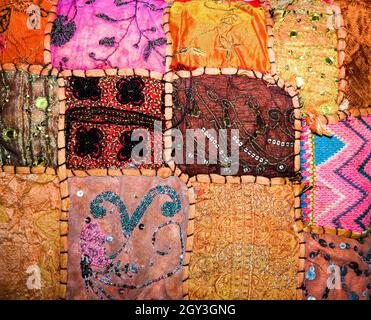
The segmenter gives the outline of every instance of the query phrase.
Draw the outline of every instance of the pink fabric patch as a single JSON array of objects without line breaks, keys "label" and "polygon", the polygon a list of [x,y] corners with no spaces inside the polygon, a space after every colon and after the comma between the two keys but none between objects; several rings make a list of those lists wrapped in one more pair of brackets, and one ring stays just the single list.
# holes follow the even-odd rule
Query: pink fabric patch
[{"label": "pink fabric patch", "polygon": [[110,1],[104,0],[60,0],[58,4],[57,15],[51,35],[51,50],[53,67],[63,70],[76,70],[122,68],[140,68],[164,73],[165,69],[165,59],[166,39],[163,27],[163,16],[167,3],[160,0],[147,0],[143,1],[135,0],[130,1],[124,0],[114,0]]}]

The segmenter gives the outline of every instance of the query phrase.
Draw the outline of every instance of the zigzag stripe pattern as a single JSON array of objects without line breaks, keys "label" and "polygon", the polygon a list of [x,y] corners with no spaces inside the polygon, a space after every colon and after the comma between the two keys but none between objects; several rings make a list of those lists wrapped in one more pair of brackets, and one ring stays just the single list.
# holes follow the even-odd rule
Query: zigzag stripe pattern
[{"label": "zigzag stripe pattern", "polygon": [[314,156],[316,166],[314,172],[315,177],[314,194],[313,196],[314,204],[312,215],[314,225],[332,228],[339,228],[361,233],[369,228],[370,224],[370,207],[371,199],[370,195],[371,179],[371,167],[370,160],[371,156],[369,144],[371,139],[371,115],[362,119],[352,118],[350,120],[327,126],[327,129],[335,135],[332,138],[316,136],[314,140]]}]

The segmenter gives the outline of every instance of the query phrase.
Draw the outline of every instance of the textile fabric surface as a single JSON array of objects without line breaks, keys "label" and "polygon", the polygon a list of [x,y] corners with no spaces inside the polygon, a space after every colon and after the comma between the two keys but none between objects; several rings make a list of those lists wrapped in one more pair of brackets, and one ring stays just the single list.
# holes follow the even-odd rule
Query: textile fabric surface
[{"label": "textile fabric surface", "polygon": [[95,177],[71,178],[69,185],[72,206],[70,211],[68,249],[69,260],[68,271],[68,299],[179,299],[183,298],[182,279],[188,219],[188,207],[187,188],[176,176],[165,179],[157,177],[137,177],[123,176],[121,177]]},{"label": "textile fabric surface", "polygon": [[347,98],[349,99],[349,106],[353,108],[366,108],[371,106],[371,94],[370,90],[371,84],[371,39],[370,35],[371,31],[369,20],[371,5],[370,1],[364,0],[339,0],[347,31],[346,41],[347,45],[345,49],[346,57],[345,66],[346,64],[346,75],[348,82]]},{"label": "textile fabric surface", "polygon": [[339,108],[337,104],[338,82],[337,51],[336,52],[337,40],[337,36],[330,5],[320,0],[298,0],[287,6],[285,10],[277,8],[274,12],[274,43],[273,48],[275,52],[277,70],[277,74],[290,83],[298,87],[303,106],[303,113],[310,113],[316,115],[325,115],[337,112]]},{"label": "textile fabric surface", "polygon": [[61,205],[58,177],[46,174],[38,175],[19,175],[0,173],[0,299],[57,299],[59,295],[59,271],[60,237],[59,224]]},{"label": "textile fabric surface", "polygon": [[0,71],[0,163],[4,165],[29,166],[41,166],[56,167],[57,163],[57,139],[59,107],[57,95],[58,86],[55,78],[35,75],[20,71]]},{"label": "textile fabric surface", "polygon": [[334,135],[330,137],[308,134],[303,136],[302,147],[302,167],[305,167],[304,183],[314,187],[310,193],[302,196],[302,203],[305,221],[313,225],[350,230],[360,233],[366,231],[370,226],[370,196],[369,192],[371,184],[370,179],[370,159],[371,155],[368,145],[371,138],[371,116],[360,118],[354,118],[332,125],[328,125],[327,129]]},{"label": "textile fabric surface", "polygon": [[[220,174],[220,167],[228,168],[228,160],[234,145],[239,152],[238,174],[255,175],[270,177],[280,177],[293,176],[294,172],[294,111],[291,98],[286,92],[276,86],[268,86],[263,80],[250,78],[243,76],[221,76],[203,75],[187,79],[181,78],[174,83],[173,101],[174,105],[174,116],[173,123],[179,127],[184,137],[187,129],[204,130],[194,134],[199,142],[204,137],[212,134],[212,130],[226,129],[228,133],[227,145],[228,149],[228,156],[220,157],[217,164],[202,162],[202,155],[197,152],[197,143],[195,147],[195,157],[190,158],[185,147],[184,158],[187,164],[181,165],[181,169],[190,175],[209,173],[215,173]],[[207,144],[213,140],[209,138],[206,145],[205,160],[209,160],[210,155],[218,153],[222,147],[222,138],[214,137],[218,144]],[[239,129],[239,137],[233,134],[232,129]],[[196,156],[201,158],[202,163],[198,163]]]},{"label": "textile fabric surface", "polygon": [[270,71],[270,64],[268,55],[266,23],[265,12],[263,8],[253,6],[243,1],[232,2],[222,1],[218,2],[212,1],[196,1],[174,2],[170,10],[170,29],[173,45],[173,57],[171,65],[172,69],[183,69],[192,70],[199,67],[222,68],[239,68],[264,72]]},{"label": "textile fabric surface", "polygon": [[223,185],[196,183],[195,187],[197,196],[193,252],[190,263],[190,278],[188,282],[190,299],[283,299],[295,299],[296,293],[296,280],[298,249],[298,242],[292,227],[294,198],[291,185],[270,187],[253,184],[227,184]]},{"label": "textile fabric surface", "polygon": [[[154,121],[163,121],[164,104],[163,106],[164,85],[163,81],[140,77],[113,77],[87,78],[74,77],[70,78],[66,89],[67,119],[66,133],[67,137],[67,167],[78,169],[105,168],[122,168],[133,162],[132,155],[133,148],[142,141],[147,147],[149,161],[154,161],[152,155],[156,146],[162,148],[162,140],[154,139]],[[134,129],[146,129],[148,133],[147,137],[140,138],[136,143],[134,139]]]},{"label": "textile fabric surface", "polygon": [[161,72],[165,72],[165,52],[166,40],[163,28],[163,16],[164,10],[167,5],[166,1],[156,0],[111,1],[101,0],[92,1],[80,0],[59,0],[58,5],[57,16],[51,36],[52,64],[59,69],[80,69],[84,70],[93,69],[126,68],[141,68]]},{"label": "textile fabric surface", "polygon": [[305,247],[306,251],[305,270],[305,279],[304,284],[303,297],[307,299],[342,300],[368,300],[370,292],[371,254],[370,237],[359,240],[347,239],[329,234],[317,235],[305,234]]},{"label": "textile fabric surface", "polygon": [[51,6],[50,1],[44,0],[1,0],[0,5],[0,64],[11,63],[20,64],[18,63],[44,65],[44,31],[47,20],[47,16]]}]

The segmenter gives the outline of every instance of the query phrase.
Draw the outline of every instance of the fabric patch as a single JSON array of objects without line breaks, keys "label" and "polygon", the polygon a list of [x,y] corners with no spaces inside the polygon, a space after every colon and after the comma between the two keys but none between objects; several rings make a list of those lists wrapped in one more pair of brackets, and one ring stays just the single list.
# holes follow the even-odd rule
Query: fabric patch
[{"label": "fabric patch", "polygon": [[4,173],[0,173],[0,295],[0,299],[58,299],[59,289],[60,223],[60,214],[61,206],[58,177],[44,174],[38,175],[16,175]]},{"label": "fabric patch", "polygon": [[370,237],[358,240],[348,239],[326,234],[317,235],[304,233],[306,255],[305,264],[305,279],[303,285],[303,298],[309,300],[369,300],[370,288],[371,258],[371,244]]},{"label": "fabric patch", "polygon": [[[304,183],[309,186],[313,186],[312,190],[302,196],[302,206],[304,221],[308,224],[322,227],[345,229],[360,233],[366,231],[370,226],[371,219],[370,210],[370,196],[369,191],[371,187],[370,179],[371,175],[370,159],[371,155],[368,145],[371,138],[371,115],[363,118],[354,118],[325,127],[334,135],[330,137],[314,135],[308,132],[302,136],[301,160],[302,164]],[[304,130],[309,128],[303,126]]]},{"label": "fabric patch", "polygon": [[44,65],[44,31],[47,20],[47,16],[51,6],[50,1],[44,0],[2,0],[0,4],[0,64],[10,63],[21,64],[35,64]]},{"label": "fabric patch", "polygon": [[298,242],[295,234],[292,230],[294,197],[292,187],[287,185],[269,187],[256,184],[229,184],[221,185],[196,183],[194,187],[197,194],[194,241],[189,270],[190,274],[188,282],[190,300],[202,299],[209,300],[266,299],[295,299],[296,293]]},{"label": "fabric patch", "polygon": [[277,70],[277,74],[290,83],[298,87],[301,100],[303,104],[303,112],[318,115],[325,115],[337,112],[339,108],[337,104],[338,82],[337,51],[336,52],[337,40],[337,36],[330,5],[320,0],[298,0],[291,5],[287,6],[285,10],[279,9],[274,10],[274,47]]},{"label": "fabric patch", "polygon": [[27,166],[41,166],[56,167],[58,117],[59,109],[57,95],[58,85],[56,79],[52,77],[45,77],[24,72],[18,71],[13,72],[2,71],[0,74],[0,164],[6,165]]},{"label": "fabric patch", "polygon": [[131,163],[131,154],[134,147],[144,140],[137,142],[132,141],[133,130],[140,128],[147,129],[151,135],[151,141],[146,141],[149,149],[153,155],[155,145],[162,143],[154,141],[154,121],[161,121],[163,117],[164,105],[163,99],[164,95],[164,82],[150,78],[109,76],[102,78],[91,78],[75,77],[69,78],[66,90],[67,104],[66,121],[67,151],[67,164],[69,168],[84,169],[117,167],[122,168]]},{"label": "fabric patch", "polygon": [[182,287],[183,265],[184,261],[189,207],[187,195],[188,188],[175,177],[164,179],[157,177],[142,177],[124,176],[120,177],[90,177],[70,179],[69,188],[72,205],[69,216],[68,253],[69,257],[68,274],[68,299],[179,299],[183,297]]},{"label": "fabric patch", "polygon": [[93,69],[126,68],[141,68],[161,72],[165,72],[165,57],[166,39],[163,27],[163,16],[167,3],[159,0],[149,0],[141,1],[137,0],[129,1],[116,0],[112,1],[102,0],[89,1],[83,0],[59,0],[58,4],[57,15],[51,35],[51,41],[52,63],[54,67],[61,69],[80,69],[84,70]]},{"label": "fabric patch", "polygon": [[[206,145],[205,160],[208,161],[210,154],[218,153],[223,139],[218,137],[210,138],[209,131],[215,128],[217,135],[219,129],[228,129],[228,157],[233,143],[239,150],[239,167],[238,174],[272,177],[289,177],[294,175],[294,111],[292,100],[288,94],[277,86],[267,85],[263,80],[249,78],[244,76],[208,75],[204,75],[187,79],[181,78],[175,81],[173,97],[174,109],[174,115],[173,124],[177,124],[185,138],[187,129],[200,129],[195,135],[198,141],[206,136]],[[195,152],[193,159],[184,147],[184,162],[189,164],[180,165],[182,170],[190,175],[214,173],[220,174],[221,167],[228,168],[228,163],[225,157],[218,157],[218,165],[205,162],[197,165],[197,143],[194,148]],[[239,138],[232,134],[231,129],[239,129]],[[219,144],[209,143],[216,139]]]},{"label": "fabric patch", "polygon": [[266,14],[263,8],[255,7],[245,2],[207,1],[174,2],[170,10],[169,24],[173,45],[173,57],[171,65],[172,69],[182,69],[191,70],[201,67],[230,68],[239,68],[264,72],[270,71],[267,43]]},{"label": "fabric patch", "polygon": [[371,29],[369,21],[369,17],[371,9],[371,3],[367,0],[341,0],[339,1],[347,31],[345,54],[346,77],[348,81],[347,97],[349,101],[349,107],[354,108],[366,108],[371,106],[371,94],[370,90],[371,84],[371,36],[370,38]]}]

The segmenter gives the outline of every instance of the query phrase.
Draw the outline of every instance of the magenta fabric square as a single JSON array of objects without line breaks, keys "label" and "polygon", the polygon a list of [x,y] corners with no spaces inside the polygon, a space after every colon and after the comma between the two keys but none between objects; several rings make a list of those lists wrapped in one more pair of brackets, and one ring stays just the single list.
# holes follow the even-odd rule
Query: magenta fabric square
[{"label": "magenta fabric square", "polygon": [[163,27],[163,16],[167,3],[160,0],[72,0],[58,0],[57,14],[51,34],[51,50],[53,66],[61,70],[77,70],[123,68],[140,68],[163,73],[165,69],[165,59],[166,39]]}]

